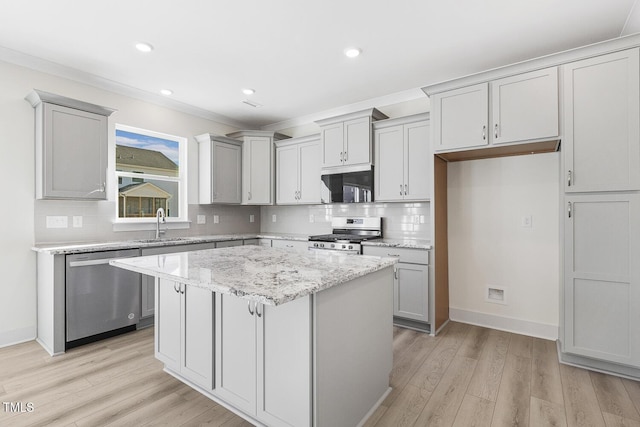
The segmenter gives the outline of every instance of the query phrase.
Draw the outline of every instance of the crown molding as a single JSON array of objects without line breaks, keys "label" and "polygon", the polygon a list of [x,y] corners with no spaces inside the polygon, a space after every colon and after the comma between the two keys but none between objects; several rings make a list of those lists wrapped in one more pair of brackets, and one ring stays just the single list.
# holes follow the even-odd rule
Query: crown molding
[{"label": "crown molding", "polygon": [[337,116],[349,114],[368,109],[378,108],[426,97],[421,88],[415,88],[408,90],[366,100],[336,108],[291,119],[267,125],[261,127],[262,130],[274,131],[292,128],[312,123]]},{"label": "crown molding", "polygon": [[122,95],[195,116],[237,128],[251,128],[250,124],[243,122],[200,108],[135,88],[89,73],[81,71],[50,61],[0,46],[0,60],[9,63],[71,80]]}]

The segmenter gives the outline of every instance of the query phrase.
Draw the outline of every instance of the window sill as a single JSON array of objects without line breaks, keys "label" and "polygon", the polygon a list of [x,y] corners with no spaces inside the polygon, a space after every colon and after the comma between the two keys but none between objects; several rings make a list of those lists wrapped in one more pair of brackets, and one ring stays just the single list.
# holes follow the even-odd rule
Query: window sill
[{"label": "window sill", "polygon": [[[116,222],[113,222],[113,232],[134,231],[155,231],[157,225],[156,221],[149,222],[127,221],[120,221]],[[160,224],[160,230],[189,229],[191,221],[185,220],[186,221],[176,220],[174,221],[169,221]]]}]

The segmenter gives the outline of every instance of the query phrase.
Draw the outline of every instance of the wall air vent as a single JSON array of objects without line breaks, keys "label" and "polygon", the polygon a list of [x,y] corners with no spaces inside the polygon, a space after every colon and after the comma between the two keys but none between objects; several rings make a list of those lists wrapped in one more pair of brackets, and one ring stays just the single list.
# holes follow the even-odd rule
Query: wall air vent
[{"label": "wall air vent", "polygon": [[485,300],[492,303],[507,304],[506,299],[506,290],[507,289],[493,286],[489,285],[491,286],[487,286],[486,291]]}]

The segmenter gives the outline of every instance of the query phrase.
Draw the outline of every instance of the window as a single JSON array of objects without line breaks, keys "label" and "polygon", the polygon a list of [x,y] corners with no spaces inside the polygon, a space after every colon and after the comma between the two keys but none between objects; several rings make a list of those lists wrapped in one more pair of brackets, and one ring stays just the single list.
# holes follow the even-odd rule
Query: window
[{"label": "window", "polygon": [[159,208],[163,208],[168,220],[187,221],[186,160],[187,140],[184,138],[116,124],[115,172],[117,180],[117,222],[146,222],[155,221],[156,213]]}]

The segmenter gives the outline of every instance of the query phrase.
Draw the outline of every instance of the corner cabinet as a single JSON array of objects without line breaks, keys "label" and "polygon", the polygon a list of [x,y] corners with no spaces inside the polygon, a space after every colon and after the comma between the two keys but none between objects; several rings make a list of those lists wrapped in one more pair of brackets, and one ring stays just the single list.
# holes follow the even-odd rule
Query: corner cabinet
[{"label": "corner cabinet", "polygon": [[562,351],[574,354],[640,368],[640,262],[640,194],[630,194],[571,195],[566,197],[564,256],[565,267],[564,286],[564,336]]},{"label": "corner cabinet", "polygon": [[214,385],[213,355],[214,351],[214,316],[215,294],[209,290],[164,279],[158,278],[156,282],[155,351],[156,358],[163,362],[168,368],[207,390],[212,390]]},{"label": "corner cabinet", "polygon": [[322,120],[315,122],[320,126],[321,132],[320,136],[321,142],[321,168],[337,171],[354,171],[369,167],[373,164],[372,135],[371,123],[388,117],[374,108],[349,114]]},{"label": "corner cabinet", "polygon": [[35,108],[36,168],[36,199],[106,200],[108,126],[107,119],[115,110],[76,100],[38,90],[34,90],[24,98]]},{"label": "corner cabinet", "polygon": [[435,94],[431,96],[434,151],[442,152],[512,143],[530,142],[557,138],[559,134],[559,116],[558,75],[557,66],[518,75]]},{"label": "corner cabinet", "polygon": [[242,142],[219,135],[209,134],[205,134],[194,137],[198,143],[199,163],[199,204],[206,204],[218,203],[223,204],[240,204],[242,200]]},{"label": "corner cabinet", "polygon": [[432,152],[430,144],[429,113],[395,119],[390,119],[377,122],[373,125],[376,166],[374,172],[375,201],[429,200],[433,178],[429,158]]},{"label": "corner cabinet", "polygon": [[227,135],[227,137],[242,141],[242,194],[241,203],[248,205],[270,205],[274,203],[274,141],[289,137],[273,132],[261,131],[239,131]]},{"label": "corner cabinet", "polygon": [[640,81],[639,50],[635,48],[564,65],[564,121],[565,135],[563,139],[564,165],[564,184],[566,192],[612,191],[640,190]]},{"label": "corner cabinet", "polygon": [[321,203],[320,190],[321,175],[320,160],[321,147],[320,140],[320,135],[314,135],[307,137],[297,138],[276,142],[276,204],[317,204]]},{"label": "corner cabinet", "polygon": [[215,395],[269,426],[311,426],[312,378],[311,352],[312,344],[311,297],[307,296],[279,306],[266,306],[228,295],[218,294],[216,302],[216,345],[217,349],[215,365],[217,374]]}]

